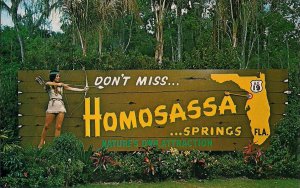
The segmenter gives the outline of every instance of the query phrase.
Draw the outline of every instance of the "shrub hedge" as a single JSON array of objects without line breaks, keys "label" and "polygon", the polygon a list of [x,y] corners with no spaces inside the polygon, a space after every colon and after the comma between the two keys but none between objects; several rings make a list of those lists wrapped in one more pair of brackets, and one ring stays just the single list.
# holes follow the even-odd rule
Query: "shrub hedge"
[{"label": "shrub hedge", "polygon": [[178,151],[175,147],[164,151],[152,147],[142,148],[137,152],[108,152],[105,148],[101,148],[94,152],[90,149],[85,151],[80,140],[70,133],[67,133],[55,138],[53,142],[47,145],[40,150],[36,148],[16,148],[2,156],[3,172],[0,182],[3,187],[40,187],[44,186],[48,187],[69,186],[91,182],[112,182],[135,181],[160,181],[168,179],[175,179],[173,180],[194,178],[203,179],[209,179],[219,177],[239,177],[260,178],[287,177],[299,178],[300,170],[300,165],[299,161],[290,161],[280,160],[276,163],[272,164],[272,160],[268,159],[262,151],[258,156],[258,151],[253,150],[248,156],[246,149],[244,152],[202,152],[197,150],[191,151]]},{"label": "shrub hedge", "polygon": [[[108,152],[105,148],[84,150],[81,141],[71,134],[64,134],[42,149],[32,148],[22,148],[18,146],[17,115],[18,110],[17,101],[17,71],[21,66],[15,63],[4,63],[0,61],[1,72],[0,88],[1,99],[0,97],[1,159],[1,174],[0,185],[6,187],[49,187],[70,186],[89,182],[126,181],[159,181],[167,179],[188,179],[192,178],[207,179],[219,177],[236,177],[245,176],[251,178],[264,178],[285,177],[300,178],[300,162],[297,158],[297,139],[300,128],[299,101],[299,70],[294,68],[289,71],[289,88],[292,92],[288,99],[289,103],[286,112],[287,116],[276,126],[275,132],[271,137],[271,145],[266,151],[252,150],[251,145],[247,146],[243,152],[219,152],[179,151],[175,148],[165,151],[154,148],[144,148],[137,152]],[[54,64],[46,69],[55,68],[59,65],[61,69],[80,69],[83,63],[87,69],[169,69],[196,68],[208,68],[206,64],[199,64],[195,61],[185,62],[167,62],[162,68],[156,65],[152,58],[131,51],[132,55],[116,54],[107,54],[103,56],[102,60],[95,63],[90,59],[78,59],[71,64]],[[44,69],[43,65],[27,64],[24,69]],[[235,64],[220,64],[220,67],[235,68]]]}]

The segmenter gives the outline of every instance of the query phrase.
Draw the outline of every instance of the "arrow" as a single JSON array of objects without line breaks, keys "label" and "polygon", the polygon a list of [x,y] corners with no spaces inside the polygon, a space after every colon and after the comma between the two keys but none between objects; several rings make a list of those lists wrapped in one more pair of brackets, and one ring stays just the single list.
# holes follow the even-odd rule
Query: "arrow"
[{"label": "arrow", "polygon": [[[90,87],[101,89],[105,88],[102,86],[88,86],[88,87],[92,88]],[[75,86],[86,86],[84,85],[72,85]],[[68,83],[67,85],[69,85]]]},{"label": "arrow", "polygon": [[248,99],[252,99],[253,97],[254,96],[250,93],[246,94],[246,95],[234,93],[228,92],[230,91],[226,91],[223,93],[227,96],[232,95],[236,96],[247,97]]}]

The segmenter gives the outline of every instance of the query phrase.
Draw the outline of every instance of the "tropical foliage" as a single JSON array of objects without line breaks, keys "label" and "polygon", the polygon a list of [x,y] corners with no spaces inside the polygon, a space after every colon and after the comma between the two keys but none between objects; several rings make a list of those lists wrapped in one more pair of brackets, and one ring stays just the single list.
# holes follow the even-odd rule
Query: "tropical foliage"
[{"label": "tropical foliage", "polygon": [[[0,0],[1,12],[10,15],[13,23],[12,27],[1,25],[0,46],[0,89],[1,185],[22,186],[64,186],[91,181],[163,180],[167,178],[184,179],[194,177],[201,178],[246,176],[255,178],[283,176],[295,177],[299,173],[299,150],[297,140],[300,128],[299,106],[300,32],[300,1],[296,0],[176,0],[172,1],[158,0],[107,0],[103,1],[77,0],[40,0],[36,1],[16,0]],[[251,145],[246,146],[244,153],[206,153],[195,151],[189,153],[179,152],[173,148],[169,151],[160,151],[154,148],[145,148],[135,153],[112,153],[101,149],[94,153],[90,150],[84,151],[80,142],[70,135],[61,137],[42,150],[18,147],[18,135],[17,70],[56,69],[81,69],[83,65],[87,69],[105,70],[112,69],[260,69],[283,68],[289,70],[289,88],[292,92],[288,99],[287,116],[277,127],[272,137],[270,148],[264,152],[252,150]],[[54,13],[60,16],[61,32],[54,32],[51,23]]]}]

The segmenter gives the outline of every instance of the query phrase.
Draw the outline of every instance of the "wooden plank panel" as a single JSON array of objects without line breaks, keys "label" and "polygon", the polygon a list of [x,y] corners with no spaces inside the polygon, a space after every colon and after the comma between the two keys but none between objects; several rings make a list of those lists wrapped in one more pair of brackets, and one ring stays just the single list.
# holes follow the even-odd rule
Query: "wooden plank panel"
[{"label": "wooden plank panel", "polygon": [[[225,91],[223,90],[234,92],[246,92],[240,88],[239,88],[237,84],[233,84],[233,82],[225,82],[221,84],[211,80],[207,80],[195,79],[193,80],[181,80],[177,82],[179,85],[155,86],[137,86],[133,85],[121,86],[107,86],[102,89],[97,89],[93,83],[89,83],[90,88],[89,93],[94,94],[95,93],[101,94],[105,93],[109,94],[116,93],[128,93],[149,92],[147,93],[154,92],[162,92],[167,91],[171,92],[188,91]],[[22,92],[41,93],[45,92],[42,86],[37,83],[33,81],[29,82],[21,82],[18,86],[18,90]],[[282,92],[288,90],[288,84],[283,82],[269,81],[271,82],[267,82],[267,92]],[[71,86],[82,88],[85,86],[85,82],[63,81],[62,82],[70,85]],[[250,82],[249,85],[250,88]]]},{"label": "wooden plank panel", "polygon": [[[189,120],[184,122],[177,122],[170,124],[159,126],[154,123],[151,127],[141,128],[139,124],[136,129],[133,128],[121,131],[119,127],[118,127],[116,132],[106,132],[101,123],[101,136],[107,136],[116,137],[126,135],[130,135],[130,137],[169,137],[171,133],[181,133],[184,137],[184,131],[186,127],[189,127],[189,131],[195,130],[197,126],[199,128],[199,132],[194,134],[189,133],[189,137],[197,137],[201,134],[205,137],[211,137],[216,135],[216,128],[223,129],[223,135],[219,135],[222,137],[232,137],[236,133],[235,130],[237,127],[241,127],[241,132],[240,137],[248,137],[252,136],[251,131],[249,124],[249,120],[245,118],[240,118],[240,120],[232,122],[228,121],[228,118],[223,117],[218,119],[202,121]],[[43,125],[41,124],[39,125],[23,125],[19,132],[20,136],[39,136],[43,129]],[[62,132],[71,132],[78,137],[85,137],[85,127],[84,122],[72,126],[68,125],[64,122],[62,128]],[[276,116],[276,118],[272,117],[269,119],[270,125],[270,129],[273,130],[274,126],[280,120],[280,116]],[[54,133],[55,123],[52,123],[48,132],[48,134],[53,135]],[[95,134],[94,129],[94,122],[91,125],[91,134],[92,138]],[[201,133],[201,128],[204,128],[204,133]],[[226,128],[228,128],[229,133],[226,133]],[[209,130],[206,133],[205,129]]]},{"label": "wooden plank panel", "polygon": [[[167,100],[168,101],[175,101],[177,102],[185,100],[185,96],[190,96],[190,98],[199,99],[205,100],[208,97],[214,96],[220,98],[224,97],[224,92],[199,92],[193,91],[195,92],[175,92],[169,93],[167,92],[163,95],[169,97],[164,100],[159,100],[163,97],[157,95],[163,92],[155,93],[126,93],[108,94],[104,93],[98,94],[92,94],[88,93],[87,97],[93,98],[96,97],[104,98],[110,101],[120,101],[120,103],[125,103],[129,101],[136,104],[137,95],[141,95],[141,98],[145,99],[146,98],[150,98],[159,97],[157,100],[158,102]],[[19,101],[23,104],[39,104],[46,105],[49,99],[48,94],[43,92],[44,93],[24,93],[19,95]],[[84,95],[83,93],[65,92],[64,101],[70,105],[75,105],[80,103],[83,101]],[[287,95],[282,93],[274,93],[268,92],[268,98],[269,104],[284,104],[287,100]],[[234,101],[243,101],[246,100],[242,97],[232,96]],[[246,94],[243,92],[235,92],[238,94]]]},{"label": "wooden plank panel", "polygon": [[[192,121],[201,122],[201,124],[209,125],[212,122],[215,124],[223,125],[221,124],[232,122],[230,121],[233,116],[235,121],[231,123],[238,124],[238,123],[243,124],[249,124],[249,120],[247,116],[245,115],[233,115],[235,116],[229,115],[225,115],[223,116],[217,116],[213,118],[213,121],[211,117],[203,116],[198,120],[187,120],[187,122],[194,122]],[[45,116],[21,116],[23,117],[19,117],[19,123],[23,126],[28,126],[39,127],[44,126]],[[63,126],[66,127],[77,127],[84,126],[84,121],[82,117],[78,118],[74,117],[67,117],[64,119]],[[284,116],[280,115],[274,115],[272,116],[271,116],[269,121],[270,125],[274,125],[278,122],[284,118]],[[174,123],[174,124],[179,123],[177,124],[183,123],[179,121]]]},{"label": "wooden plank panel", "polygon": [[[147,108],[151,109],[149,110],[154,113],[155,108],[159,105],[152,103],[148,106],[145,105],[140,107],[135,105],[128,104],[128,102],[126,103],[122,103],[124,104],[121,109],[120,107],[120,103],[108,103],[110,102],[104,103],[104,101],[101,105],[101,109],[100,113],[105,115],[105,112],[114,112],[118,114],[122,111],[128,112],[131,111],[136,111],[136,115],[137,114],[139,113],[139,109]],[[45,115],[46,107],[44,106],[37,106],[33,104],[24,104],[19,107],[19,113],[25,116],[28,115],[32,115],[41,116]],[[67,112],[66,116],[69,117],[81,117],[85,114],[84,109],[84,104],[79,105],[81,106],[67,106]],[[285,105],[283,104],[270,104],[270,110],[271,114],[274,114],[281,115],[285,113]],[[237,110],[237,114],[246,114],[246,111],[244,110],[244,106],[238,106],[236,110]],[[165,111],[169,113],[171,112],[171,109],[172,105],[167,105],[167,109]],[[186,105],[181,105],[185,112],[186,110]],[[225,111],[225,114],[231,114],[231,112],[229,111]],[[91,103],[91,109],[92,109],[91,113],[93,113],[93,107]],[[217,116],[218,114],[218,110],[216,114]]]},{"label": "wooden plank panel", "polygon": [[[203,138],[199,137],[195,138],[181,138],[177,139],[171,138],[135,138],[124,137],[118,138],[103,137],[103,139],[97,138],[78,138],[82,140],[86,149],[91,145],[93,145],[93,149],[96,150],[104,145],[108,147],[108,150],[113,151],[135,151],[139,149],[139,147],[145,147],[149,145],[158,146],[163,149],[170,149],[171,147],[176,148],[180,150],[190,150],[211,151],[216,150],[220,151],[224,151],[243,150],[243,147],[247,146],[252,139],[251,137],[238,139],[234,138]],[[38,137],[22,137],[22,146],[37,146],[39,142],[40,138]],[[269,140],[259,147],[265,150],[269,145]],[[46,137],[46,144],[52,141],[54,137]]]},{"label": "wooden plank panel", "polygon": [[[116,85],[105,86],[101,90],[91,86],[87,96],[91,98],[91,112],[93,115],[94,107],[94,97],[101,97],[101,114],[103,115],[107,112],[116,112],[117,118],[122,110],[128,114],[129,111],[135,111],[137,117],[140,109],[149,108],[153,117],[157,106],[162,105],[166,105],[164,112],[170,113],[172,108],[173,104],[179,103],[183,110],[188,114],[187,107],[191,100],[199,100],[199,104],[202,116],[195,120],[189,119],[185,121],[179,120],[174,123],[168,121],[166,125],[159,126],[154,122],[151,127],[141,128],[138,121],[138,129],[133,129],[121,131],[119,126],[116,132],[105,132],[104,128],[101,124],[101,138],[86,138],[84,132],[84,122],[83,118],[84,110],[84,99],[83,92],[74,92],[66,91],[64,96],[66,108],[68,112],[65,117],[62,130],[64,132],[72,132],[83,141],[86,146],[92,144],[100,146],[102,142],[106,144],[105,139],[118,141],[119,139],[123,143],[132,140],[139,143],[135,146],[114,146],[109,149],[114,150],[136,150],[138,146],[142,146],[150,140],[153,140],[163,148],[169,147],[162,143],[175,139],[179,144],[180,140],[197,139],[210,139],[214,144],[204,148],[204,150],[233,150],[247,145],[249,141],[253,139],[250,127],[250,123],[245,110],[245,105],[248,99],[245,97],[236,96],[232,95],[231,97],[237,107],[237,113],[232,115],[229,111],[225,111],[225,115],[219,115],[218,109],[215,116],[211,117],[207,117],[203,115],[205,110],[203,106],[204,101],[210,97],[215,97],[215,106],[220,106],[225,93],[223,92],[228,91],[237,94],[244,95],[248,93],[243,90],[236,84],[229,81],[221,84],[216,82],[211,79],[211,74],[237,74],[257,79],[261,72],[266,73],[266,86],[271,117],[270,116],[271,135],[276,124],[283,116],[282,115],[285,111],[285,103],[288,97],[282,93],[288,89],[288,84],[283,82],[288,77],[287,70],[174,70],[139,70],[99,71],[95,70],[91,71],[82,71],[61,71],[62,81],[69,84],[80,85],[76,87],[83,87],[85,84],[85,77],[87,72],[89,85],[93,86],[97,77],[111,79],[115,78],[120,79],[120,83]],[[40,71],[19,71],[19,78],[20,81],[18,90],[24,92],[19,95],[18,100],[21,104],[19,108],[19,113],[23,115],[19,119],[19,123],[23,125],[19,132],[23,137],[23,143],[29,143],[38,144],[43,127],[45,112],[48,101],[48,96],[41,86],[36,83],[33,79],[39,75],[47,79],[49,71],[42,70]],[[232,128],[241,127],[242,131],[240,136],[233,136],[229,133],[216,134],[215,128],[225,129],[229,127]],[[205,131],[200,133],[187,135],[185,131],[186,126],[187,128],[209,129],[209,134]],[[149,80],[159,78],[165,78],[165,85],[154,85],[157,83]],[[138,77],[142,78],[147,77],[147,83],[144,85],[135,85]],[[51,140],[54,133],[54,123],[48,133],[47,142]],[[198,146],[179,145],[181,150],[188,149],[197,149]],[[91,121],[91,136],[95,135],[94,130],[94,121]],[[127,81],[127,85],[124,81],[124,76],[131,76]],[[269,139],[262,145],[267,147]],[[257,94],[253,93],[253,99],[249,100],[254,100]],[[148,118],[145,114],[144,119]]]},{"label": "wooden plank panel", "polygon": [[[19,124],[23,126],[36,126],[36,127],[40,126],[44,126],[45,118],[45,114],[42,116],[25,116],[19,117]],[[82,117],[78,118],[72,117],[65,117],[63,122],[63,126],[81,126],[82,122],[83,124],[83,119]]]},{"label": "wooden plank panel", "polygon": [[[97,76],[107,77],[111,76],[112,77],[122,76],[120,75],[124,74],[124,76],[130,76],[132,81],[139,76],[162,76],[175,77],[181,80],[209,80],[211,74],[238,74],[241,76],[259,76],[259,72],[266,73],[266,81],[282,81],[288,78],[288,74],[287,70],[280,69],[280,70],[273,69],[267,70],[219,70],[216,69],[212,70],[112,70],[108,71],[92,70],[88,70],[86,71],[88,78],[88,80],[93,81]],[[18,71],[18,79],[21,81],[30,81],[37,76],[40,76],[47,80],[49,75],[49,70],[30,70],[26,71]],[[60,73],[62,77],[62,80],[67,81],[85,82],[85,72],[81,70],[61,70]]]}]

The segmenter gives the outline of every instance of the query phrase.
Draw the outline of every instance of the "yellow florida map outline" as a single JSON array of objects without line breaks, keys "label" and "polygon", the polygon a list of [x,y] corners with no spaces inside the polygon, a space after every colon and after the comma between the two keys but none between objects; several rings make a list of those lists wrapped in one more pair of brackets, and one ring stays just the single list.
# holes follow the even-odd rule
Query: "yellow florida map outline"
[{"label": "yellow florida map outline", "polygon": [[[247,115],[250,122],[251,131],[253,136],[253,143],[259,145],[263,144],[270,135],[270,128],[269,124],[270,112],[270,108],[267,96],[265,74],[260,72],[259,77],[253,76],[240,76],[237,74],[211,74],[211,79],[219,83],[223,83],[229,81],[231,81],[238,85],[242,89],[249,93],[253,97],[248,99],[245,106],[245,110],[247,111]],[[262,81],[262,91],[258,92],[253,92],[251,89],[251,81]]]}]

